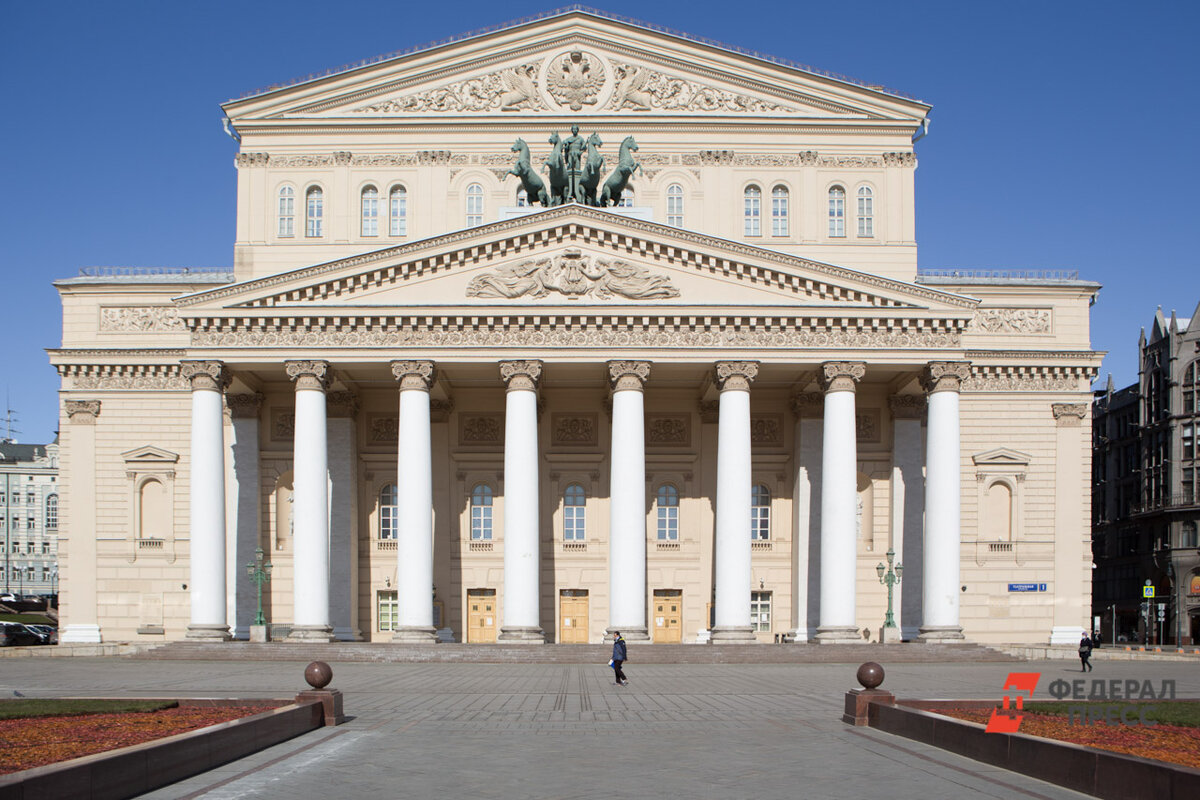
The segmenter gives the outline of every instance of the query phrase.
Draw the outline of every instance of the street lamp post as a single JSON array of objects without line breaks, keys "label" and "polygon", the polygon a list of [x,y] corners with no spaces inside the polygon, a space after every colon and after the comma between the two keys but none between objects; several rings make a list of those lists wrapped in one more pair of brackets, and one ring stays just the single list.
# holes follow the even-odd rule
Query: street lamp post
[{"label": "street lamp post", "polygon": [[894,596],[894,587],[901,581],[903,568],[902,564],[894,563],[895,551],[890,547],[886,554],[887,566],[882,563],[877,565],[876,570],[881,584],[886,585],[888,594],[887,609],[884,623],[880,638],[880,642],[895,641],[901,639],[894,618],[893,608]]},{"label": "street lamp post", "polygon": [[[266,641],[265,630],[266,623],[263,611],[262,596],[263,584],[269,581],[272,564],[264,561],[264,552],[260,546],[256,551],[255,561],[247,564],[247,572],[252,582],[256,584],[257,594],[257,612],[253,625],[261,628],[262,641]],[[257,638],[252,634],[252,641]]]}]

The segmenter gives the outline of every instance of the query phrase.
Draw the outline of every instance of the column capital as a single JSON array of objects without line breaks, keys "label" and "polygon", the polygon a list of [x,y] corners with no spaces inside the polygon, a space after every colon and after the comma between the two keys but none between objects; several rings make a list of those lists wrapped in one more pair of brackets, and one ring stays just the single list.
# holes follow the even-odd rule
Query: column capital
[{"label": "column capital", "polygon": [[715,375],[719,390],[723,392],[728,390],[741,391],[749,391],[750,385],[758,375],[759,363],[755,361],[721,361],[715,363]]},{"label": "column capital", "polygon": [[499,366],[501,376],[507,387],[508,392],[520,390],[537,391],[542,371],[543,362],[539,360],[519,360],[515,361],[500,361]]},{"label": "column capital", "polygon": [[821,364],[819,379],[823,391],[827,394],[831,392],[844,391],[854,392],[857,384],[865,375],[866,362],[846,361],[826,362]]},{"label": "column capital", "polygon": [[346,391],[328,392],[326,401],[327,405],[327,418],[354,418],[360,406],[358,396],[351,392]]},{"label": "column capital", "polygon": [[295,382],[297,391],[305,389],[313,389],[323,391],[327,390],[332,379],[327,361],[319,360],[296,360],[284,362],[288,377]]},{"label": "column capital", "polygon": [[411,390],[429,391],[438,376],[435,363],[431,361],[414,361],[391,361],[391,368],[393,375],[400,382],[400,391]]},{"label": "column capital", "polygon": [[612,391],[633,390],[642,391],[650,373],[651,363],[644,361],[623,361],[607,361],[610,383]]},{"label": "column capital", "polygon": [[222,362],[213,360],[181,361],[181,374],[183,378],[189,381],[192,390],[206,390],[222,392],[229,386],[231,379],[229,372]]},{"label": "column capital", "polygon": [[1052,403],[1052,412],[1058,427],[1076,427],[1080,426],[1087,413],[1088,407],[1087,403]]},{"label": "column capital", "polygon": [[70,422],[76,424],[94,424],[101,410],[101,400],[65,400],[65,409]]},{"label": "column capital", "polygon": [[444,423],[448,421],[450,415],[454,408],[454,403],[452,399],[441,400],[431,399],[430,404],[431,423]]},{"label": "column capital", "polygon": [[255,419],[259,417],[264,397],[262,393],[227,394],[225,398],[231,419],[237,419],[241,418],[248,419]]},{"label": "column capital", "polygon": [[928,363],[920,378],[922,388],[929,394],[942,391],[948,391],[957,392],[961,391],[961,384],[971,376],[971,365],[969,361],[936,361]]},{"label": "column capital", "polygon": [[791,407],[795,417],[817,417],[823,415],[824,395],[818,392],[797,393],[791,397]]},{"label": "column capital", "polygon": [[893,419],[919,420],[924,418],[926,411],[926,399],[924,395],[901,394],[890,396],[888,400]]}]

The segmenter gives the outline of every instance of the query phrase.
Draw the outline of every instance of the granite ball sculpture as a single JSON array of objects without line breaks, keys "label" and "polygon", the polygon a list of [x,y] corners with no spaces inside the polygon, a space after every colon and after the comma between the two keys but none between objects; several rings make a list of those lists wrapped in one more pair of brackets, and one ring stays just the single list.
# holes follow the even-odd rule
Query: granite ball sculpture
[{"label": "granite ball sculpture", "polygon": [[322,661],[313,661],[306,668],[304,673],[306,682],[314,689],[320,690],[327,686],[331,681],[333,672],[330,666],[326,663]]},{"label": "granite ball sculpture", "polygon": [[875,662],[864,662],[857,670],[856,677],[859,683],[866,689],[871,690],[875,689],[882,684],[885,674],[882,666]]}]

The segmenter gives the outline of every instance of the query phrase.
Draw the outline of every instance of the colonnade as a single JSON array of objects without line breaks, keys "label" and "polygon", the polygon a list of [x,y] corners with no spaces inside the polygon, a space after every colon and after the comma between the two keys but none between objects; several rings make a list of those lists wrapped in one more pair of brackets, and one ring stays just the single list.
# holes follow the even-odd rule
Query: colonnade
[{"label": "colonnade", "polygon": [[[855,616],[857,471],[855,389],[867,371],[865,362],[825,362],[820,369],[823,403],[820,509],[820,585],[818,642],[860,642]],[[539,506],[537,396],[543,363],[536,360],[500,361],[499,373],[506,386],[504,460],[504,594],[499,641],[535,643],[546,641],[539,617]],[[928,398],[927,419],[921,639],[962,639],[958,608],[961,474],[959,391],[970,370],[966,361],[929,362],[921,376]],[[748,642],[754,639],[750,618],[751,570],[751,452],[750,389],[759,371],[757,361],[720,361],[713,368],[719,394],[713,642]],[[433,504],[430,391],[437,377],[433,361],[407,360],[390,362],[399,387],[397,502],[398,622],[394,640],[433,643]],[[643,361],[610,361],[607,365],[612,397],[609,565],[611,630],[620,630],[628,640],[648,639],[646,585],[644,390],[652,365]],[[286,372],[295,384],[294,505],[294,616],[291,639],[331,641],[326,401],[331,369],[325,360],[286,361]],[[188,361],[183,370],[192,387],[191,542],[191,638],[228,639],[222,397],[230,376],[221,361]]]}]

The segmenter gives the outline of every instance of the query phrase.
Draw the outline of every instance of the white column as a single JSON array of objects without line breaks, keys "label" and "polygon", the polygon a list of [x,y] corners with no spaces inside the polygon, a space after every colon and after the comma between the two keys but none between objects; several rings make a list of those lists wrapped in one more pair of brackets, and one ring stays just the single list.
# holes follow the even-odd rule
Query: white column
[{"label": "white column", "polygon": [[329,365],[323,361],[287,361],[287,374],[295,381],[294,500],[293,506],[294,534],[293,598],[294,602],[293,626],[289,639],[303,641],[332,641],[329,595],[329,483],[327,442],[326,393],[329,381]]},{"label": "white column", "polygon": [[437,641],[433,618],[433,499],[430,390],[436,378],[435,364],[430,361],[392,361],[392,373],[399,382],[398,462],[397,479],[398,558],[397,577],[398,623],[392,641],[433,643]]},{"label": "white column", "polygon": [[191,614],[187,638],[222,641],[231,639],[227,618],[226,575],[226,522],[224,444],[223,392],[229,383],[229,375],[220,361],[190,361],[182,363],[182,376],[190,381],[192,392],[190,495],[190,590]]},{"label": "white column", "polygon": [[917,639],[922,616],[924,489],[924,436],[922,425],[926,403],[924,395],[894,395],[888,398],[893,420],[891,511],[890,517],[891,545],[896,554],[896,561],[903,566],[902,581],[895,586],[894,608],[896,620],[903,640]]},{"label": "white column", "polygon": [[620,631],[626,640],[648,641],[646,575],[646,504],[643,389],[650,372],[650,362],[614,361],[608,363],[612,392],[612,432],[610,486],[610,544],[609,567],[610,589],[610,625],[607,632]]},{"label": "white column", "polygon": [[759,371],[757,362],[717,362],[715,372],[719,391],[718,451],[716,512],[715,617],[711,639],[713,643],[755,641],[750,621],[751,563],[751,479],[750,385]]},{"label": "white column", "polygon": [[928,395],[926,458],[924,563],[922,589],[923,618],[919,638],[923,641],[957,641],[963,639],[959,616],[960,574],[961,460],[959,401],[961,383],[971,375],[969,362],[930,362],[921,378]]},{"label": "white column", "polygon": [[822,457],[821,523],[821,562],[819,625],[816,640],[821,643],[857,643],[863,641],[857,630],[856,608],[857,538],[857,476],[855,398],[855,385],[866,374],[863,362],[827,362],[822,364],[821,381],[825,392]]},{"label": "white column", "polygon": [[97,606],[97,551],[95,530],[96,504],[95,448],[96,444],[96,424],[101,408],[101,400],[66,400],[63,406],[69,422],[62,466],[62,479],[70,494],[64,506],[66,510],[65,524],[60,530],[60,639],[61,643],[100,643],[102,639]]},{"label": "white column", "polygon": [[1088,417],[1089,403],[1052,403],[1052,411],[1055,421],[1054,580],[1053,588],[1054,608],[1050,643],[1077,646],[1085,631],[1092,628],[1090,617],[1090,590],[1091,568],[1090,529],[1088,515],[1090,464],[1088,460],[1091,428],[1083,423]]},{"label": "white column", "polygon": [[229,444],[232,489],[230,493],[228,523],[231,529],[227,534],[231,552],[227,565],[227,580],[235,589],[229,596],[228,615],[234,626],[234,639],[247,639],[257,611],[257,589],[247,573],[247,564],[255,562],[255,550],[261,546],[261,494],[259,448],[259,419],[263,395],[258,393],[226,395],[226,404],[231,412],[232,438]]},{"label": "white column", "polygon": [[792,399],[792,407],[796,416],[793,441],[793,461],[795,468],[793,486],[793,551],[792,572],[793,614],[789,633],[793,642],[802,643],[815,638],[818,625],[820,574],[820,516],[822,419],[824,396],[819,392],[797,394]]},{"label": "white column", "polygon": [[352,392],[340,391],[327,393],[327,445],[330,492],[330,542],[329,559],[330,589],[329,606],[334,638],[343,641],[356,641],[362,638],[357,623],[357,581],[358,469],[356,414],[359,400]]},{"label": "white column", "polygon": [[539,623],[539,478],[537,420],[537,388],[542,369],[541,361],[504,361],[500,363],[501,375],[507,386],[504,464],[504,591],[502,607],[502,626],[497,640],[518,643],[544,643],[546,637]]}]

